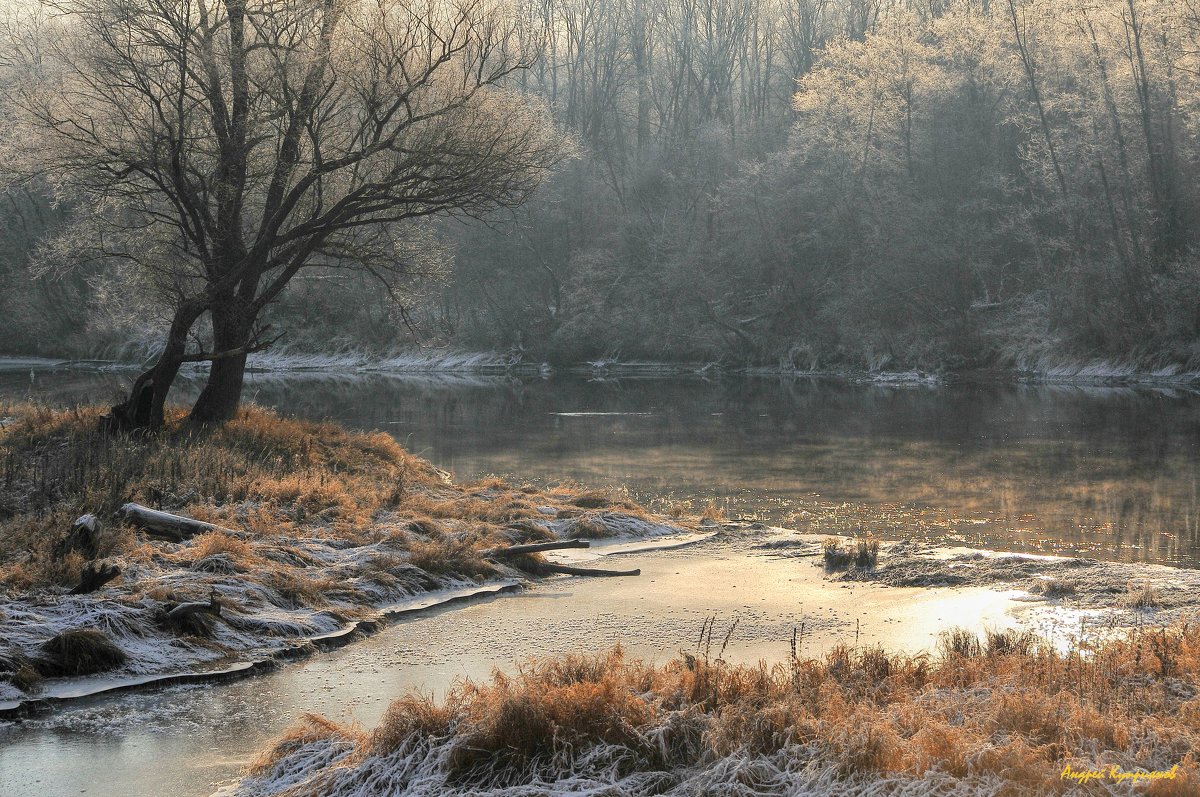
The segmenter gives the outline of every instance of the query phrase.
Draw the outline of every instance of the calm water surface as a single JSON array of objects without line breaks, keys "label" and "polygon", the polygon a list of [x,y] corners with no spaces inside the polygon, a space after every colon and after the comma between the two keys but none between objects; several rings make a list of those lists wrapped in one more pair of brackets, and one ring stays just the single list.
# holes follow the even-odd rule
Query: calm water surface
[{"label": "calm water surface", "polygon": [[[492,473],[543,483],[566,479],[624,489],[662,508],[684,501],[697,510],[713,499],[732,517],[760,518],[806,530],[868,531],[887,537],[915,536],[1005,549],[1080,552],[1099,557],[1200,566],[1200,517],[1196,478],[1200,457],[1200,398],[1173,392],[962,384],[938,388],[888,388],[831,382],[759,380],[589,382],[569,379],[529,382],[462,380],[435,382],[380,377],[358,378],[253,376],[248,394],[285,413],[389,431],[413,450],[465,480]],[[644,568],[639,590],[628,590],[608,579],[549,581],[517,596],[484,600],[459,609],[430,611],[355,645],[237,683],[161,690],[93,700],[0,729],[0,795],[7,797],[78,794],[141,797],[206,795],[235,776],[262,745],[305,710],[373,724],[390,698],[409,688],[439,693],[458,676],[478,677],[530,655],[603,649],[620,640],[637,655],[664,659],[689,642],[706,614],[744,620],[730,652],[736,657],[783,656],[793,624],[818,622],[831,607],[799,605],[787,592],[793,564],[749,559],[738,551],[717,546],[636,557],[627,564]],[[66,403],[112,401],[131,375],[0,370],[0,395]],[[180,391],[184,401],[197,391],[192,383]],[[697,578],[711,587],[696,599]]]},{"label": "calm water surface", "polygon": [[[492,473],[541,483],[562,480],[619,487],[662,509],[681,501],[698,510],[714,499],[733,517],[753,517],[807,530],[865,531],[887,538],[914,536],[1003,549],[1086,554],[1103,558],[1200,566],[1200,396],[1174,391],[979,384],[899,388],[804,380],[632,380],[596,382],[565,378],[529,382],[469,380],[435,382],[385,377],[345,378],[312,375],[260,375],[250,380],[248,395],[282,412],[388,431],[414,451],[465,480]],[[0,394],[36,396],[69,403],[114,399],[130,375],[23,371],[0,373]],[[197,389],[190,383],[180,391],[184,400]]]}]

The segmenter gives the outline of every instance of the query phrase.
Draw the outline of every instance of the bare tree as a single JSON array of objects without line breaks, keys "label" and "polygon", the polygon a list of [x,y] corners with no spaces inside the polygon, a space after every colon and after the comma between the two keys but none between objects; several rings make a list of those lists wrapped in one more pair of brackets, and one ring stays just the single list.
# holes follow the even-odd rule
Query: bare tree
[{"label": "bare tree", "polygon": [[[413,274],[412,221],[440,213],[476,215],[522,202],[563,154],[564,142],[541,110],[506,86],[537,54],[520,49],[517,22],[490,0],[44,0],[41,14],[12,21],[6,32],[4,97],[16,115],[7,160],[27,176],[50,180],[89,208],[76,249],[91,257],[120,258],[151,278],[171,310],[162,353],[114,413],[121,427],[160,427],[167,394],[183,362],[210,361],[209,380],[189,416],[198,421],[228,420],[239,404],[247,355],[274,341],[259,316],[302,268],[335,265],[364,269],[391,290]],[[211,343],[206,346],[192,330],[206,313],[211,320]]]}]

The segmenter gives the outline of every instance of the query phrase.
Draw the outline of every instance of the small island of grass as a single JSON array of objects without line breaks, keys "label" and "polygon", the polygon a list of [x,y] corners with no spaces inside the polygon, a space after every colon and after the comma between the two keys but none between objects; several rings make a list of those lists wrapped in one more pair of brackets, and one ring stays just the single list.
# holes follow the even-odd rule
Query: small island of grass
[{"label": "small island of grass", "polygon": [[[195,427],[177,410],[158,434],[111,434],[101,430],[100,408],[60,409],[25,404],[0,407],[0,705],[11,713],[37,699],[54,698],[67,680],[74,680],[72,694],[180,677],[236,673],[372,629],[391,613],[509,587],[553,568],[537,553],[495,555],[514,545],[580,538],[661,535],[682,529],[655,519],[621,496],[570,485],[544,489],[493,478],[465,485],[406,451],[387,434],[351,432],[337,425],[289,419],[250,405],[223,426]],[[132,503],[201,521],[202,533],[173,541],[137,528],[121,510]],[[71,526],[87,513],[99,520],[83,545],[71,540]],[[99,586],[89,574],[113,575]]]}]

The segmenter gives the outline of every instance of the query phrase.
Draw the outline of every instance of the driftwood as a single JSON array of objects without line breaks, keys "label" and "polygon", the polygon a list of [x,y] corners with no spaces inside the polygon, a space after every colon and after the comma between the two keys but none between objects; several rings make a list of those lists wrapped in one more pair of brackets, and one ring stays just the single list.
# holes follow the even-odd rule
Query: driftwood
[{"label": "driftwood", "polygon": [[[559,573],[571,575],[609,577],[640,575],[640,569],[621,571],[577,567],[542,561],[535,561],[527,564],[515,563],[518,568],[539,574],[550,573]],[[511,546],[484,551],[483,556],[492,558],[505,556],[535,553],[545,551],[572,548],[590,548],[590,541],[583,539],[571,539]]]},{"label": "driftwood", "polygon": [[177,632],[207,637],[211,635],[212,631],[210,616],[221,617],[221,606],[215,589],[210,595],[209,602],[195,602],[179,604],[162,615],[163,621]]},{"label": "driftwood", "polygon": [[177,623],[190,616],[201,613],[221,616],[221,605],[215,592],[211,594],[208,602],[202,602],[182,603],[168,611],[165,616],[167,620],[173,623]]},{"label": "driftwood", "polygon": [[539,562],[536,566],[539,570],[549,572],[580,576],[618,577],[623,576],[640,576],[640,569],[626,570],[610,570],[576,567],[547,562]]},{"label": "driftwood", "polygon": [[127,503],[118,510],[118,516],[123,520],[141,529],[150,535],[164,538],[176,542],[184,541],[196,535],[216,530],[229,531],[216,525],[153,509],[134,503]]},{"label": "driftwood", "polygon": [[516,545],[491,549],[482,552],[483,556],[488,557],[525,554],[553,550],[572,548],[588,548],[591,544],[586,540],[576,539]]},{"label": "driftwood", "polygon": [[81,571],[80,583],[68,593],[73,595],[93,593],[105,584],[119,576],[121,572],[119,566],[100,563],[97,567],[96,563],[88,562]]},{"label": "driftwood", "polygon": [[86,561],[97,559],[101,526],[97,516],[90,514],[84,514],[74,521],[68,533],[54,546],[53,553],[54,558],[61,560],[74,552],[79,552]]}]

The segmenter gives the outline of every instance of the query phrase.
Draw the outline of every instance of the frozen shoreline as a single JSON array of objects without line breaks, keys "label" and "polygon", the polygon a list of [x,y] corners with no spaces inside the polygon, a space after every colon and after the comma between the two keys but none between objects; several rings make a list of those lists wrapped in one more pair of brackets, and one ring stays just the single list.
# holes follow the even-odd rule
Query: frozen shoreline
[{"label": "frozen shoreline", "polygon": [[[362,354],[261,353],[250,357],[247,372],[260,375],[390,376],[432,379],[468,380],[505,377],[544,378],[560,372],[593,380],[685,378],[716,379],[722,376],[829,380],[893,388],[936,387],[958,381],[1002,381],[1011,383],[1086,388],[1131,388],[1200,391],[1200,371],[1189,371],[1178,365],[1147,369],[1131,364],[1106,361],[1058,364],[1022,362],[1011,368],[944,371],[905,370],[901,371],[761,366],[723,366],[719,363],[600,360],[560,365],[518,360],[497,352],[416,351],[384,356]],[[0,357],[0,371],[68,370],[117,373],[139,371],[142,364],[117,360],[26,357]],[[184,370],[191,374],[203,373],[204,365],[191,365]]]},{"label": "frozen shoreline", "polygon": [[[415,615],[346,647],[250,680],[210,687],[209,709],[169,721],[184,728],[195,722],[223,722],[211,705],[233,699],[230,716],[253,716],[256,709],[241,703],[247,693],[265,689],[298,701],[277,723],[316,709],[338,721],[355,720],[370,729],[387,701],[415,685],[425,694],[440,692],[459,677],[485,681],[494,665],[510,672],[530,655],[557,656],[573,651],[598,651],[618,642],[633,656],[663,663],[681,649],[694,649],[697,631],[705,617],[716,615],[717,642],[740,619],[724,658],[736,663],[783,660],[793,629],[801,626],[800,654],[817,657],[842,645],[863,650],[881,647],[914,654],[936,647],[938,633],[947,627],[970,626],[979,632],[1009,628],[1058,629],[1064,639],[1079,632],[1079,612],[1057,599],[1045,599],[1026,590],[1039,568],[1061,568],[1072,559],[1011,554],[982,554],[1001,562],[991,575],[1012,574],[1015,578],[920,587],[886,585],[826,572],[820,563],[822,536],[730,522],[703,535],[603,543],[594,548],[553,552],[553,560],[592,565],[597,557],[616,557],[622,567],[641,567],[643,575],[635,580],[551,578],[499,600],[468,601],[450,611]],[[161,701],[170,706],[187,702],[172,690],[92,702],[31,718],[31,732],[49,741],[56,729],[97,722],[123,727]],[[260,728],[261,738],[229,742],[236,755],[208,777],[227,783],[284,724]],[[103,795],[156,795],[168,786],[131,771],[118,787],[88,790]],[[192,754],[176,743],[138,753],[136,744],[128,750],[131,757],[179,756],[180,765]],[[884,544],[879,571],[907,561],[908,554]],[[979,552],[939,548],[928,557],[956,569],[955,557]],[[120,731],[97,732],[97,749],[104,749]],[[21,743],[21,721],[7,729],[9,743]],[[1089,622],[1088,634],[1105,631],[1104,621]],[[1163,567],[1162,578],[1187,572]],[[1107,571],[1109,563],[1087,566]],[[199,789],[179,794],[211,794]],[[380,689],[382,682],[402,685]]]},{"label": "frozen shoreline", "polygon": [[[821,564],[821,537],[773,528],[752,529],[747,525],[728,524],[712,538],[695,546],[638,561],[643,568],[647,602],[678,589],[681,582],[705,585],[685,597],[709,610],[721,605],[736,613],[717,617],[718,646],[727,628],[735,640],[728,654],[721,645],[721,658],[752,665],[756,653],[778,662],[787,649],[776,628],[764,628],[753,607],[761,594],[768,605],[800,604],[807,619],[800,634],[801,656],[822,656],[839,648],[867,652],[878,649],[920,657],[941,630],[960,627],[980,636],[1010,630],[1059,635],[1052,640],[1065,656],[1126,629],[1175,621],[1200,603],[1200,572],[1146,565],[1147,576],[1155,585],[1177,584],[1178,590],[1165,595],[1162,609],[1129,609],[1105,598],[1112,583],[1143,572],[1143,566],[1054,557],[924,547],[909,543],[884,544],[876,571],[827,572]],[[299,743],[275,764],[218,791],[222,797],[269,797],[295,787],[320,784],[335,794],[355,794],[359,778],[381,780],[413,794],[511,795],[515,787],[455,784],[444,777],[453,740],[438,738],[434,747],[364,761],[347,757],[352,743],[337,735]],[[713,789],[732,788],[743,765],[771,774],[768,779],[790,794],[784,783],[835,795],[873,793],[867,786],[837,779],[815,750],[784,748],[770,763],[738,754],[714,765],[670,772],[666,794],[689,794],[706,783]],[[638,777],[591,771],[587,762],[608,748],[601,744],[574,764],[519,787],[521,794],[556,794],[586,787],[624,796],[641,794]],[[935,771],[927,777],[900,777],[890,784],[904,794],[989,794],[1003,782],[969,784]],[[1079,570],[1093,575],[1070,596],[1037,594],[1034,584]],[[641,657],[641,634],[664,635],[662,630],[632,631],[622,646],[630,657]],[[923,564],[913,578],[931,577],[918,586],[901,576],[917,562]],[[741,610],[737,587],[751,587]],[[971,577],[943,577],[961,570],[975,571]],[[659,607],[660,623],[673,614]],[[370,727],[355,726],[356,733],[371,734]]]},{"label": "frozen shoreline", "polygon": [[[277,586],[237,572],[226,554],[207,555],[184,567],[127,565],[124,583],[88,595],[66,596],[42,589],[26,595],[0,594],[0,658],[33,660],[41,645],[59,633],[77,628],[101,628],[129,659],[124,665],[105,675],[48,679],[35,693],[24,692],[11,681],[0,682],[0,719],[19,717],[64,701],[134,688],[245,676],[319,650],[340,646],[374,632],[402,615],[454,602],[520,589],[529,576],[516,569],[500,566],[498,578],[478,580],[430,574],[405,561],[405,550],[391,538],[358,546],[317,538],[254,540],[255,553],[268,561],[304,557],[321,578],[330,578],[346,585],[346,597],[320,610],[304,607],[280,608],[290,603]],[[212,591],[226,605],[208,640],[180,638],[162,623],[164,602],[145,597],[130,602],[128,592],[149,582],[189,591]],[[632,551],[691,542],[687,529],[611,511],[587,516],[612,536],[605,542]],[[560,539],[576,535],[576,517],[544,522]],[[189,544],[163,544],[168,554],[186,558]]]}]

